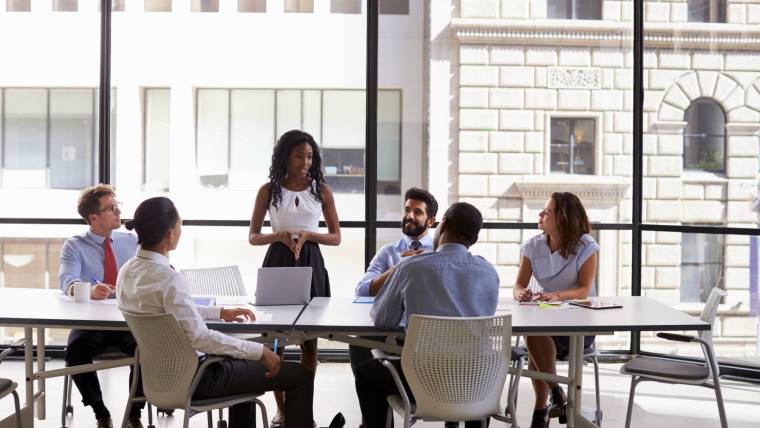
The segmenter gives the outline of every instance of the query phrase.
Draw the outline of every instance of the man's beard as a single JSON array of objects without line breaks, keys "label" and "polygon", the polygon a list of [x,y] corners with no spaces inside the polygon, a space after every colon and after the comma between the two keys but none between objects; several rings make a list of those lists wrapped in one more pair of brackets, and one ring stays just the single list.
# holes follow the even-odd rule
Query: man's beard
[{"label": "man's beard", "polygon": [[[411,221],[403,220],[401,230],[402,228],[402,233],[406,235],[411,237],[415,237],[419,236],[425,232],[428,228],[426,222],[421,225],[416,223],[417,222]],[[405,226],[409,223],[416,225],[416,227],[409,229]]]}]

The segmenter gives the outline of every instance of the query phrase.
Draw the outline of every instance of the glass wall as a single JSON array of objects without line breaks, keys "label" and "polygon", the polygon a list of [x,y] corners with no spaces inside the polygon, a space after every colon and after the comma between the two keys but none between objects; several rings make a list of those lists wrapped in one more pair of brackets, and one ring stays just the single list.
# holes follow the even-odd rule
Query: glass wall
[{"label": "glass wall", "polygon": [[[272,148],[280,134],[295,127],[311,132],[321,147],[325,179],[334,191],[340,220],[358,222],[344,228],[342,246],[324,249],[335,295],[350,295],[364,267],[363,249],[400,239],[399,229],[388,226],[401,220],[404,190],[414,185],[429,189],[438,199],[441,213],[454,201],[476,204],[490,224],[473,250],[497,266],[504,294],[509,294],[520,258],[519,244],[534,234],[537,214],[553,190],[578,193],[596,227],[601,250],[597,284],[602,295],[638,293],[695,312],[714,283],[729,291],[725,306],[738,309],[720,329],[719,355],[759,356],[747,325],[753,324],[752,239],[731,233],[733,228],[755,229],[760,161],[760,61],[752,43],[760,17],[760,6],[748,1],[644,0],[642,171],[634,170],[633,0],[523,0],[379,1],[376,123],[366,124],[367,1],[113,1],[111,61],[111,178],[128,218],[141,199],[164,194],[175,200],[183,217],[206,225],[189,228],[176,257],[185,267],[221,264],[233,257],[251,281],[266,249],[248,246],[246,226],[258,188],[267,181]],[[98,132],[99,2],[65,1],[36,2],[9,0],[0,14],[0,36],[6,41],[0,87],[0,217],[74,219],[77,189],[98,181]],[[61,230],[42,225],[17,225],[2,235],[4,284],[50,287],[59,241],[85,228],[81,225]],[[632,230],[638,228],[673,226],[677,232],[644,231],[640,263],[632,258]],[[376,194],[365,194],[368,147],[377,159]],[[363,242],[363,227],[375,227],[375,219],[383,222],[375,242]],[[603,349],[626,349],[628,337],[600,341]],[[377,209],[371,216],[364,212],[366,198],[374,198]],[[713,233],[691,233],[692,226],[720,227]],[[376,127],[377,142],[365,142],[367,126]],[[634,179],[642,178],[641,200],[633,192]],[[631,284],[632,269],[640,269],[641,284]],[[659,349],[653,340],[645,338],[644,349]],[[38,38],[43,32],[55,32],[56,38]],[[641,201],[641,214],[632,212]]]}]

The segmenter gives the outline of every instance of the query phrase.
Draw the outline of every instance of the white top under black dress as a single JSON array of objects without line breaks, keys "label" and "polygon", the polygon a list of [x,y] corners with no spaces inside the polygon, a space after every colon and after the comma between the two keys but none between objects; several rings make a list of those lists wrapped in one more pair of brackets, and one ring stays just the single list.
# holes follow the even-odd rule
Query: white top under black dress
[{"label": "white top under black dress", "polygon": [[[271,200],[268,208],[269,218],[274,232],[289,231],[294,233],[303,230],[317,232],[322,211],[322,204],[315,195],[316,191],[315,185],[300,192],[292,191],[282,187],[281,192],[282,198],[275,207]],[[263,263],[263,267],[312,267],[311,297],[330,297],[329,277],[318,244],[308,241],[302,246],[298,261],[287,246],[278,241],[270,244]]]}]

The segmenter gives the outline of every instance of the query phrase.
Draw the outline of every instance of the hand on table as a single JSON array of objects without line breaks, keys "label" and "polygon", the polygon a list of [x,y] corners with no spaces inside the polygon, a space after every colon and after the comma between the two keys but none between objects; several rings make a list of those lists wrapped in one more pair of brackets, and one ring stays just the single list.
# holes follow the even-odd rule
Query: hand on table
[{"label": "hand on table", "polygon": [[91,287],[91,294],[90,296],[92,300],[103,300],[115,293],[115,287],[111,285],[100,282],[98,282]]},{"label": "hand on table", "polygon": [[255,320],[255,315],[251,310],[244,308],[221,308],[220,315],[221,319],[228,322],[243,322],[251,320]]},{"label": "hand on table", "polygon": [[532,301],[537,295],[533,293],[530,289],[526,288],[521,290],[519,289],[515,289],[514,294],[514,298],[519,302],[525,302]]},{"label": "hand on table", "polygon": [[537,293],[535,296],[535,300],[539,301],[552,302],[560,301],[559,294],[558,292],[540,292],[542,293]]}]

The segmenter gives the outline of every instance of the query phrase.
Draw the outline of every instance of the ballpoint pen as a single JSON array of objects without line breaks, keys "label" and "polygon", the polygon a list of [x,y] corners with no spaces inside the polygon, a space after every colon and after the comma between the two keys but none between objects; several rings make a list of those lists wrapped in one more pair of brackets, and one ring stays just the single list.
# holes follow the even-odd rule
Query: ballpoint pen
[{"label": "ballpoint pen", "polygon": [[91,284],[94,285],[100,282],[101,281],[99,281],[93,276],[91,276],[90,279]]},{"label": "ballpoint pen", "polygon": [[274,339],[274,343],[273,352],[275,353],[277,352],[278,344],[278,338],[276,338]]}]

